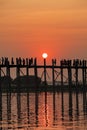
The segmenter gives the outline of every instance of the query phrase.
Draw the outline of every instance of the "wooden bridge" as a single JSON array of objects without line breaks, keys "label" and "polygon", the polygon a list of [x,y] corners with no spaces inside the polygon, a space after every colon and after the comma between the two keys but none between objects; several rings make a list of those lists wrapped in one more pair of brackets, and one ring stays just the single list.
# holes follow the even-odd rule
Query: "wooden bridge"
[{"label": "wooden bridge", "polygon": [[[47,73],[48,69],[52,69],[50,70],[52,74],[51,73],[52,84],[50,85],[55,86],[65,86],[66,82],[64,81],[64,77],[66,77],[67,81],[67,85],[71,87],[72,86],[79,86],[86,87],[87,83],[87,62],[86,60],[82,60],[78,59],[70,60],[64,59],[60,61],[59,66],[56,59],[52,59],[52,61],[51,65],[47,65],[46,63],[46,59],[44,59],[43,65],[38,65],[37,60],[37,58],[25,58],[25,59],[20,57],[15,59],[13,57],[9,60],[7,57],[3,58],[3,56],[0,60],[0,80],[3,74],[5,75],[3,76],[11,77],[11,69],[15,68],[16,70],[16,78],[20,77],[21,72],[24,67],[26,70],[26,74],[24,75],[29,76],[29,70],[32,69],[34,70],[34,75],[36,78],[37,79],[39,71],[39,69],[43,69],[43,76],[44,80],[43,78],[44,85],[47,85]],[[56,83],[60,83],[61,84],[56,84]],[[60,75],[60,79],[59,81],[59,77]],[[40,79],[42,77],[41,75]],[[4,67],[4,71],[3,69]],[[73,79],[74,77],[74,81]],[[80,78],[80,82],[79,80]]]}]

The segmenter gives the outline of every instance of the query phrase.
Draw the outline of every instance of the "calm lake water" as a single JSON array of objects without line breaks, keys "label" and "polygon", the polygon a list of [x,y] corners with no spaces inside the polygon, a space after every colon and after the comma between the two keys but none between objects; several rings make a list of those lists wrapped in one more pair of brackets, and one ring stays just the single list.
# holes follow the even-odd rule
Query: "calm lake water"
[{"label": "calm lake water", "polygon": [[70,93],[64,92],[66,93],[58,92],[54,92],[56,93],[50,92],[41,92],[36,93],[7,93],[3,93],[0,98],[0,130],[2,129],[3,130],[87,130],[87,93]]}]

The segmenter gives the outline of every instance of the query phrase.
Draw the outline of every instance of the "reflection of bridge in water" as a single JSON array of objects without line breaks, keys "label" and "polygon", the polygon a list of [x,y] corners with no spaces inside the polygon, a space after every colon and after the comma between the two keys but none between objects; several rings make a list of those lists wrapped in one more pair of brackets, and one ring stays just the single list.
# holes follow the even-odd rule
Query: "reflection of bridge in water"
[{"label": "reflection of bridge in water", "polygon": [[[38,65],[37,63],[37,59],[35,58],[29,58],[23,59],[25,58],[19,58],[21,57],[14,59],[12,57],[10,61],[8,58],[3,58],[2,56],[1,60],[0,65],[0,80],[1,78],[0,82],[1,84],[2,78],[3,77],[11,77],[11,73],[12,69],[14,69],[15,67],[16,73],[16,78],[20,77],[21,75],[21,74],[26,76],[30,76],[29,72],[32,68],[34,71],[34,75],[33,75],[35,78],[35,82],[37,85],[37,78],[39,74],[40,69],[43,69],[43,72],[41,76],[40,77],[42,80],[42,77],[44,82],[43,82],[42,86],[46,86],[48,82],[48,78],[46,77],[49,77],[49,74],[51,78],[51,82],[52,82],[50,86],[52,85],[53,86],[80,86],[85,88],[87,85],[87,61],[85,60],[73,59],[75,60],[67,60],[65,59],[60,61],[60,63],[58,66],[56,59],[52,59],[52,65],[47,65],[46,63],[46,59],[44,59],[44,64],[42,65]],[[50,70],[51,74],[47,73],[50,68]],[[25,75],[22,70],[25,69]],[[4,76],[1,75],[5,74],[4,75]],[[10,84],[10,82],[7,83]]]},{"label": "reflection of bridge in water", "polygon": [[[44,92],[42,93],[18,93],[2,94],[2,101],[4,102],[0,102],[0,129],[1,127],[3,128],[2,130],[6,129],[4,128],[10,129],[34,127],[39,127],[56,126],[60,125],[60,123],[64,125],[65,126],[70,125],[71,127],[71,120],[72,122],[72,126],[74,122],[75,123],[78,121],[81,122],[86,119],[87,113],[87,94],[85,93],[62,93],[52,93]],[[1,101],[1,97],[0,99]],[[78,126],[78,122],[77,123]],[[75,126],[76,124],[74,124]]]}]

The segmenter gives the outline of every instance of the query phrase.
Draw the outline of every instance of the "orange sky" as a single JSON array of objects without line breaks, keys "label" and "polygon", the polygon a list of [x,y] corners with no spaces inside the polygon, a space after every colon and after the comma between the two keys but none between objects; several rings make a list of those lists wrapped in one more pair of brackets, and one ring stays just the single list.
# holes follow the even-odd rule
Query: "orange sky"
[{"label": "orange sky", "polygon": [[12,57],[10,56],[19,57],[19,56],[26,57],[31,57],[31,56],[40,58],[43,52],[47,52],[49,56],[49,59],[55,57],[58,59],[63,58],[87,58],[87,0],[0,0],[0,56],[5,56]]}]

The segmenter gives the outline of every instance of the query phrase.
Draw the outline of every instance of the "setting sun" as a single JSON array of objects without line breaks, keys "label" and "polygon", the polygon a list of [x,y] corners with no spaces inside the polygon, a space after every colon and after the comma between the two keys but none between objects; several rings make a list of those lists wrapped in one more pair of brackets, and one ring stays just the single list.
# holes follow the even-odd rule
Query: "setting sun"
[{"label": "setting sun", "polygon": [[43,53],[42,56],[45,60],[48,56],[48,54],[47,53]]}]

